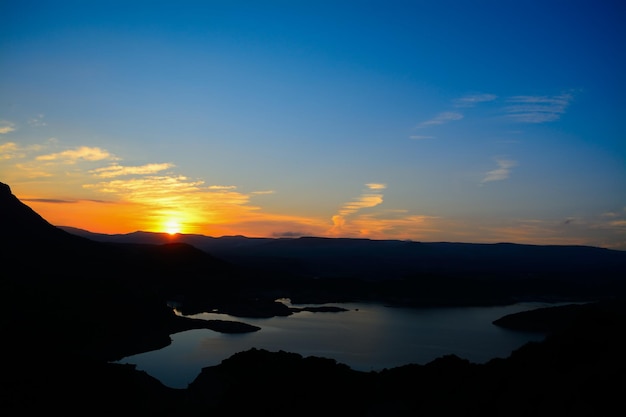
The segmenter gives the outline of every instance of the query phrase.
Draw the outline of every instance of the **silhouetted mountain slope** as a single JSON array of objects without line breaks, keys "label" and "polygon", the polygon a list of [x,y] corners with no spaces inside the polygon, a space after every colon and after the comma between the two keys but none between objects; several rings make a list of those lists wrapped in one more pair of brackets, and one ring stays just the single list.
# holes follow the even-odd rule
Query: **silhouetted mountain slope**
[{"label": "silhouetted mountain slope", "polygon": [[0,285],[5,300],[0,309],[0,332],[13,335],[23,343],[35,343],[39,339],[56,341],[46,347],[46,351],[66,350],[111,358],[116,358],[170,344],[169,334],[186,328],[211,327],[211,323],[191,321],[175,315],[167,303],[171,296],[187,292],[194,293],[221,287],[220,282],[226,282],[232,268],[226,263],[192,246],[182,243],[154,245],[105,244],[70,234],[51,225],[13,195],[7,185],[0,183],[0,225],[3,229],[0,263],[2,270]]},{"label": "silhouetted mountain slope", "polygon": [[[626,411],[622,398],[626,388],[624,301],[614,300],[616,308],[590,308],[552,328],[545,342],[527,344],[507,358],[478,365],[454,356],[445,356],[425,365],[412,364],[379,372],[357,372],[330,359],[254,349],[231,356],[218,366],[206,368],[186,390],[171,389],[132,366],[106,363],[110,359],[167,345],[171,333],[197,327],[221,328],[225,331],[254,331],[243,323],[209,323],[176,317],[166,305],[167,297],[179,292],[184,301],[213,304],[225,308],[256,310],[242,314],[283,314],[271,303],[272,297],[283,294],[314,297],[359,296],[380,300],[406,297],[412,302],[440,297],[444,286],[461,301],[478,297],[468,284],[484,291],[497,281],[478,281],[475,275],[423,274],[395,280],[364,280],[352,277],[310,279],[288,273],[272,280],[272,274],[242,275],[240,269],[188,244],[100,243],[57,230],[11,194],[7,185],[0,184],[0,226],[8,232],[2,236],[0,288],[4,297],[0,313],[4,360],[0,374],[0,414],[10,416],[51,414],[105,416],[126,413],[156,416],[178,414],[192,416],[221,414],[290,415],[450,416],[529,416],[622,416]],[[304,261],[332,256],[333,250],[360,258],[370,241],[304,239],[294,241],[256,240],[234,237],[227,239],[228,246],[257,250],[254,257],[265,253],[305,253]],[[381,242],[377,251],[393,257],[411,242]],[[443,262],[445,250],[435,257]],[[497,291],[487,298],[503,295]]]}]

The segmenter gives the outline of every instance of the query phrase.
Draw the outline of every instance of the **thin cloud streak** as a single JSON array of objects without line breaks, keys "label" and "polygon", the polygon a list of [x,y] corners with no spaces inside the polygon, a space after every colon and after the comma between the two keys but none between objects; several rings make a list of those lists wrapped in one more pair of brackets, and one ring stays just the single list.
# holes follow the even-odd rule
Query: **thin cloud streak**
[{"label": "thin cloud streak", "polygon": [[378,193],[386,188],[386,184],[378,183],[368,183],[366,186],[370,192],[365,192],[356,199],[344,204],[340,209],[336,215],[332,216],[332,221],[333,225],[328,234],[335,235],[340,234],[346,225],[346,218],[360,210],[377,206],[383,203],[383,195]]},{"label": "thin cloud streak", "polygon": [[386,184],[382,183],[369,183],[365,185],[372,190],[382,190],[386,188],[387,187]]},{"label": "thin cloud streak", "polygon": [[102,178],[108,178],[131,175],[139,175],[152,174],[174,167],[174,165],[170,163],[154,163],[141,166],[124,166],[115,164],[110,166],[96,169],[88,172]]},{"label": "thin cloud streak", "polygon": [[543,123],[557,120],[562,116],[573,99],[572,94],[563,94],[556,96],[513,96],[506,101],[512,103],[504,109],[508,118],[516,122],[525,123]]},{"label": "thin cloud streak", "polygon": [[81,146],[77,148],[56,153],[39,156],[35,158],[40,161],[63,161],[67,163],[74,163],[79,160],[91,161],[112,160],[118,160],[118,158],[109,152],[98,147]]},{"label": "thin cloud streak", "polygon": [[458,112],[453,112],[449,111],[440,113],[432,119],[426,121],[419,124],[418,127],[423,127],[443,124],[452,121],[463,119],[464,115]]},{"label": "thin cloud streak", "polygon": [[497,159],[498,168],[487,172],[481,183],[485,183],[495,181],[500,181],[509,178],[511,168],[517,165],[516,161],[505,159]]},{"label": "thin cloud streak", "polygon": [[453,100],[454,107],[473,107],[478,104],[485,102],[493,101],[497,99],[497,96],[493,94],[483,94],[477,94],[464,96]]}]

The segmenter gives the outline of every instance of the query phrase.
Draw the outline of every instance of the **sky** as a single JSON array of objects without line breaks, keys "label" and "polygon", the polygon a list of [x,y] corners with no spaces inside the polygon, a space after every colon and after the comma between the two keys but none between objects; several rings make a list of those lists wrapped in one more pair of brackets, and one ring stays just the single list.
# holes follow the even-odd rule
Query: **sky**
[{"label": "sky", "polygon": [[482,243],[575,244],[626,250],[626,24],[626,2],[601,0],[455,1],[323,1],[134,1],[0,0],[0,181],[51,224],[111,234],[145,231],[199,234],[210,236],[289,237],[312,236]]}]

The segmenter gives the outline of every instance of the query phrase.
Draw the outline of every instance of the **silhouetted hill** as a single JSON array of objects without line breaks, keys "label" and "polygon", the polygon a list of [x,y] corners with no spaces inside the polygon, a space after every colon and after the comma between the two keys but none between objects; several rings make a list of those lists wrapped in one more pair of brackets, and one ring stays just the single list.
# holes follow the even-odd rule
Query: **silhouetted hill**
[{"label": "silhouetted hill", "polygon": [[419,273],[467,274],[497,275],[505,277],[520,277],[553,275],[582,277],[589,273],[618,277],[626,268],[626,252],[590,246],[560,245],[537,245],[502,243],[490,244],[435,242],[415,242],[411,241],[308,237],[294,238],[249,238],[242,236],[214,237],[190,234],[180,234],[173,236],[163,233],[139,232],[112,235],[93,233],[80,229],[61,226],[63,230],[97,241],[112,242],[160,244],[174,241],[187,243],[218,257],[235,263],[253,265],[257,267],[282,268],[300,276],[319,277],[354,277],[372,279],[396,279]]},{"label": "silhouetted hill", "polygon": [[[626,293],[626,252],[588,246],[499,244],[482,244],[435,242],[428,243],[407,241],[305,237],[293,239],[251,238],[240,236],[213,237],[180,234],[173,237],[162,233],[137,232],[119,235],[96,234],[77,229],[63,228],[78,235],[105,242],[160,243],[174,239],[194,246],[229,262],[252,276],[262,278],[266,289],[275,288],[274,294],[290,298],[295,302],[324,302],[375,299],[389,303],[412,305],[456,305],[505,304],[521,299],[593,299]],[[246,284],[253,287],[259,283],[253,281]]]},{"label": "silhouetted hill", "polygon": [[[335,250],[355,262],[375,244],[378,252],[394,257],[411,243],[310,239],[286,240],[250,240],[240,237],[216,240],[229,246],[250,249],[260,258],[265,253],[282,255],[269,261],[263,273],[249,275],[253,261],[241,269],[187,243],[105,243],[76,236],[55,228],[12,195],[8,186],[0,183],[0,227],[8,232],[2,235],[0,288],[4,296],[0,316],[5,361],[0,374],[0,414],[10,416],[51,414],[105,416],[123,413],[150,415],[293,415],[447,416],[451,415],[486,416],[623,415],[626,380],[624,302],[615,298],[610,305],[622,308],[590,308],[553,322],[545,342],[527,344],[507,358],[478,365],[454,356],[445,356],[425,365],[411,364],[379,372],[357,372],[330,359],[254,349],[231,356],[218,366],[206,368],[186,390],[171,389],[130,365],[108,364],[107,360],[168,345],[170,334],[200,326],[228,332],[253,331],[259,329],[242,323],[191,320],[176,316],[166,304],[170,296],[179,295],[184,302],[214,305],[253,315],[291,313],[277,310],[271,297],[287,294],[304,298],[363,297],[401,302],[443,303],[477,301],[478,291],[486,291],[497,282],[506,282],[507,294],[520,294],[518,287],[511,293],[511,277],[498,281],[470,274],[412,272],[402,279],[368,280],[352,277],[307,278],[283,268],[275,280],[269,272],[283,260],[291,266],[292,254],[306,262],[338,256]],[[616,278],[588,258],[589,267],[603,273],[587,276],[589,282],[616,282]],[[467,247],[462,255],[470,259],[486,248],[508,251],[509,245]],[[431,258],[444,263],[449,245],[425,247],[437,254]],[[501,288],[484,298],[493,301],[504,295]],[[540,272],[537,290],[549,283]],[[620,272],[619,257],[614,271]],[[604,300],[596,306],[608,306]]]},{"label": "silhouetted hill", "polygon": [[208,290],[226,281],[232,268],[226,263],[188,244],[178,243],[151,245],[106,244],[70,234],[53,226],[14,196],[7,185],[0,183],[0,228],[5,231],[1,238],[0,266],[2,274],[1,287],[4,298],[1,309],[0,330],[23,341],[54,340],[45,350],[52,351],[57,349],[110,358],[117,358],[169,344],[171,333],[197,327],[211,327],[211,323],[191,320],[176,316],[167,304],[171,296],[182,293]]}]

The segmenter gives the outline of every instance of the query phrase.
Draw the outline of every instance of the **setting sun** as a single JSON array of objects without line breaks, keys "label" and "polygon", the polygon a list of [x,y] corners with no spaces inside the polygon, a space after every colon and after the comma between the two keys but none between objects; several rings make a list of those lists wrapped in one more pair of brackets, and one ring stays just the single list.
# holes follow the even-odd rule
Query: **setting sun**
[{"label": "setting sun", "polygon": [[171,235],[173,235],[181,232],[181,227],[180,223],[176,220],[169,220],[164,224],[164,228],[165,232]]}]

